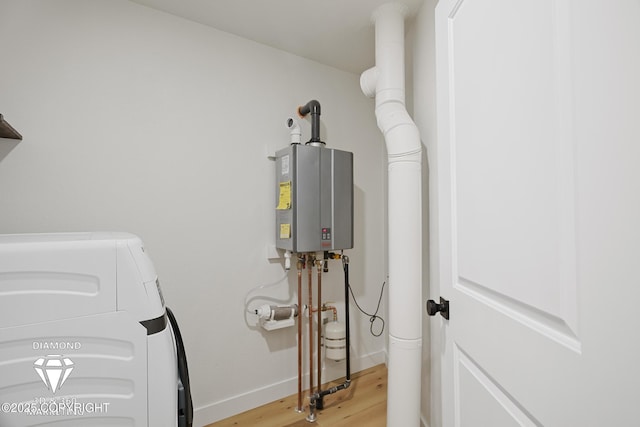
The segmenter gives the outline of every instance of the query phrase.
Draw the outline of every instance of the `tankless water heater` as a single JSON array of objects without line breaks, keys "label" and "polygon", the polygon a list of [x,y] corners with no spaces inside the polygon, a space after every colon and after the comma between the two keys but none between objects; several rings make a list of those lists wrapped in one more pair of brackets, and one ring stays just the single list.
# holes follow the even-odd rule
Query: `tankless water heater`
[{"label": "tankless water heater", "polygon": [[321,146],[293,144],[276,153],[276,247],[298,253],[348,249],[353,248],[353,153]]}]

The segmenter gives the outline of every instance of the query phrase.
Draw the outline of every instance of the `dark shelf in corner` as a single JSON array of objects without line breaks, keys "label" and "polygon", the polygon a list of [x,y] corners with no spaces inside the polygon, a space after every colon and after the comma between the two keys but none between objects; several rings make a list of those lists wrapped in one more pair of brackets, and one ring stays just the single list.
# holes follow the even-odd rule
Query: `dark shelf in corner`
[{"label": "dark shelf in corner", "polygon": [[22,140],[22,136],[7,122],[6,122],[3,117],[0,113],[0,138],[4,138]]}]

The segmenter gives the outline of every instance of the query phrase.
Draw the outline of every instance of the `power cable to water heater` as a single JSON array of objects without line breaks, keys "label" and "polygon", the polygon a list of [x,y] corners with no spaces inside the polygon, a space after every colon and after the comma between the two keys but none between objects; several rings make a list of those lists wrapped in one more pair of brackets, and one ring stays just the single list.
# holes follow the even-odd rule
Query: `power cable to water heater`
[{"label": "power cable to water heater", "polygon": [[[375,312],[371,314],[362,309],[358,303],[350,283],[347,284],[348,287],[355,304],[359,311],[365,315],[370,317],[370,333],[375,337],[380,337],[384,331],[385,327],[385,322],[383,318],[378,315],[386,283],[385,280],[382,285],[379,298]],[[380,320],[382,323],[379,333],[375,333],[373,329],[374,323],[376,320]]]}]

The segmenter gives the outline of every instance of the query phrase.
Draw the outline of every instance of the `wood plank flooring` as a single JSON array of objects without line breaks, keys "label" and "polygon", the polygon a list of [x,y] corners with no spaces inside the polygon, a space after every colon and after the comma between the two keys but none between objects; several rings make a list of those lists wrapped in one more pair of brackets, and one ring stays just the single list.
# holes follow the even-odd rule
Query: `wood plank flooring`
[{"label": "wood plank flooring", "polygon": [[[385,364],[381,364],[352,375],[352,383],[350,388],[325,397],[323,410],[317,412],[317,419],[315,423],[308,423],[305,418],[308,413],[308,398],[306,392],[303,401],[305,408],[305,413],[297,413],[294,409],[297,403],[297,394],[281,399],[265,405],[208,425],[207,427],[249,426],[272,427],[329,427],[363,426],[372,427],[384,427],[386,422],[387,370]],[[343,378],[324,385],[323,389],[342,383]]]}]

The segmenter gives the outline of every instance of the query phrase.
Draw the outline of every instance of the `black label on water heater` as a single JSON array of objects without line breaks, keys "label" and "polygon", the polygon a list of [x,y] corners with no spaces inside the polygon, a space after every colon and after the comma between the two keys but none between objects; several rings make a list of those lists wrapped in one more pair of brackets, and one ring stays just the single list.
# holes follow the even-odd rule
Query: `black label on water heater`
[{"label": "black label on water heater", "polygon": [[331,228],[322,228],[322,240],[331,240]]}]

